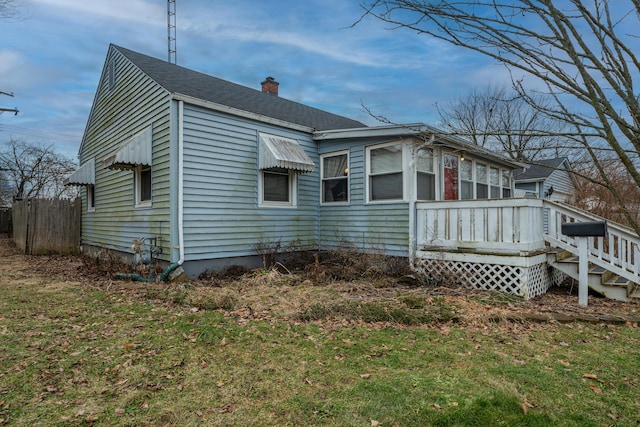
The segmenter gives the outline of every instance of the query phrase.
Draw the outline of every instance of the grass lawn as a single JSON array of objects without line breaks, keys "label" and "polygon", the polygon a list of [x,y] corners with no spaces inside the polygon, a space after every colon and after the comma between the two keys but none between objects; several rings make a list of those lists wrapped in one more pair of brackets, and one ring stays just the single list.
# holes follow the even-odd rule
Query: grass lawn
[{"label": "grass lawn", "polygon": [[[328,287],[292,285],[281,282],[260,285],[253,291],[243,283],[224,288],[117,282],[76,282],[57,277],[32,274],[26,266],[17,269],[13,263],[0,280],[0,425],[32,426],[79,425],[114,426],[138,425],[341,426],[627,426],[640,424],[640,329],[634,324],[527,322],[468,320],[453,300],[439,297],[415,297],[392,292],[382,301],[346,300]],[[485,299],[477,304],[480,310],[493,308]],[[380,316],[395,313],[390,319],[375,318],[377,310]],[[628,310],[637,313],[637,304]]]}]

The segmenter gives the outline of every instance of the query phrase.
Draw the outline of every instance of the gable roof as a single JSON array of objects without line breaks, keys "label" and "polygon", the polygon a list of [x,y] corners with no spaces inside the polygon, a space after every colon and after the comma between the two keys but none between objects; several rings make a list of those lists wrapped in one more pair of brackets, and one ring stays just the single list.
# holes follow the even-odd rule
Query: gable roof
[{"label": "gable roof", "polygon": [[514,171],[514,180],[522,182],[525,181],[541,181],[547,179],[556,169],[569,169],[570,167],[567,157],[562,157],[558,158],[537,160],[527,168]]},{"label": "gable roof", "polygon": [[142,71],[169,92],[173,94],[180,94],[189,97],[222,105],[236,109],[318,130],[341,129],[367,127],[361,122],[311,107],[271,94],[230,82],[222,79],[198,72],[121,47],[113,44],[109,47],[117,50]]}]

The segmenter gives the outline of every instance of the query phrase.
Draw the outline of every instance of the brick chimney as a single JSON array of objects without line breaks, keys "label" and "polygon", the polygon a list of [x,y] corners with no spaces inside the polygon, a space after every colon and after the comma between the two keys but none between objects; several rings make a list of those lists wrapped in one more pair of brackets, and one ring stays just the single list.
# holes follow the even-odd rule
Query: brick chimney
[{"label": "brick chimney", "polygon": [[278,89],[279,83],[275,81],[276,80],[272,77],[266,77],[266,79],[261,83],[262,87],[262,92],[278,96]]}]

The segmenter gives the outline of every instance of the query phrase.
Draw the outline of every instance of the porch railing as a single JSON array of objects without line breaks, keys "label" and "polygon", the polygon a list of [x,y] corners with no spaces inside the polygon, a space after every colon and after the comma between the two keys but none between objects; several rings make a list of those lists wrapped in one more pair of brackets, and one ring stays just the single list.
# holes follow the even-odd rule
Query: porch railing
[{"label": "porch railing", "polygon": [[421,202],[416,204],[416,227],[417,237],[416,242],[419,249],[434,250],[468,250],[478,252],[505,254],[524,254],[544,250],[544,201],[540,199],[524,199],[477,200]]},{"label": "porch railing", "polygon": [[[607,237],[588,237],[588,261],[636,283],[640,281],[640,238],[631,228],[625,227],[616,223],[607,221]],[[544,200],[544,205],[548,212],[548,233],[543,237],[553,246],[558,247],[578,255],[578,244],[577,239],[563,235],[561,231],[561,224],[569,222],[580,222],[602,220],[604,219],[568,205]]]},{"label": "porch railing", "polygon": [[[576,255],[579,254],[577,239],[561,234],[561,223],[601,220],[603,219],[568,205],[541,199],[515,199],[506,199],[420,202],[416,204],[416,242],[419,250],[455,250],[486,253],[527,255],[544,250],[547,244],[568,251]],[[640,239],[633,230],[613,222],[607,221],[607,237],[588,237],[588,261],[636,283],[640,283]]]}]

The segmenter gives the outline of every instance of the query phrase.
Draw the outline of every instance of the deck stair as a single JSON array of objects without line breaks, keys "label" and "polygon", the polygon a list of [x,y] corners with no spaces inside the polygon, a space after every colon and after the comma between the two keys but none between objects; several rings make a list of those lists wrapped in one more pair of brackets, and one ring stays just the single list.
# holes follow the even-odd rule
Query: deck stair
[{"label": "deck stair", "polygon": [[[629,301],[640,302],[640,288],[630,280],[615,274],[602,267],[592,264],[589,265],[588,284],[589,288],[599,294],[608,298],[620,301]],[[548,264],[552,267],[557,269],[573,279],[579,280],[579,257],[568,251],[557,251],[551,250],[548,256]]]},{"label": "deck stair", "polygon": [[[586,247],[586,255],[588,262],[588,288],[608,298],[621,301],[640,302],[640,238],[632,229],[607,220],[607,235],[603,237],[581,237],[588,240]],[[573,279],[579,280],[580,249],[577,239],[563,235],[560,231],[562,223],[601,220],[603,219],[568,205],[553,203],[544,203],[548,211],[548,229],[545,234],[545,240],[551,248],[548,252],[547,263],[552,267],[562,272]]]}]

